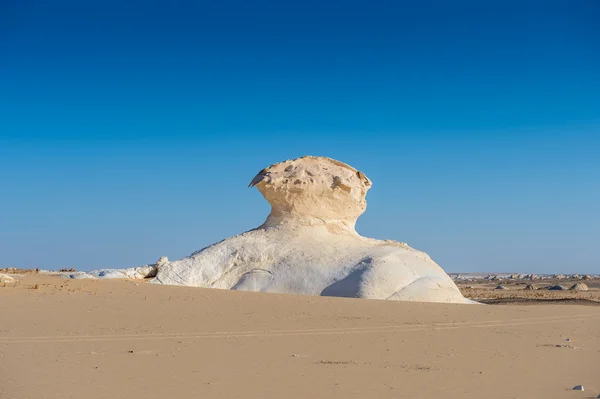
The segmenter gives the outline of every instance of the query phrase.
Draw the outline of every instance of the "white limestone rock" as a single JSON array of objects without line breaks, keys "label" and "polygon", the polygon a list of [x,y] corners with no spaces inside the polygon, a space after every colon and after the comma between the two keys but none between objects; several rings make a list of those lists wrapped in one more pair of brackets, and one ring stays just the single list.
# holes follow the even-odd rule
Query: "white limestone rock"
[{"label": "white limestone rock", "polygon": [[89,273],[96,278],[115,278],[138,279],[142,279],[155,276],[156,272],[156,265],[146,265],[138,267],[123,269],[106,269],[96,270]]},{"label": "white limestone rock", "polygon": [[74,272],[72,273],[62,273],[58,274],[63,278],[76,279],[93,279],[97,277],[87,272]]},{"label": "white limestone rock", "polygon": [[[101,269],[84,272],[80,271],[63,273],[58,273],[62,278],[79,279],[147,279],[155,277],[158,269],[163,265],[168,263],[168,257],[163,256],[158,259],[157,264],[153,264],[130,268],[120,269]],[[48,274],[58,274],[55,272],[43,271]]]},{"label": "white limestone rock", "polygon": [[17,285],[17,280],[13,277],[7,274],[0,273],[0,286],[5,287],[12,287],[16,285]]},{"label": "white limestone rock", "polygon": [[583,283],[576,283],[569,288],[570,290],[579,291],[588,291],[589,289],[587,285]]},{"label": "white limestone rock", "polygon": [[78,272],[64,273],[60,274],[63,278],[78,279],[95,279],[93,278],[102,279],[142,279],[151,278],[156,275],[157,265],[153,264],[154,265],[147,265],[138,267],[122,269],[102,269],[85,272]]},{"label": "white limestone rock", "polygon": [[250,186],[256,186],[271,205],[271,212],[264,224],[255,229],[214,244],[180,260],[161,263],[153,283],[281,293],[434,302],[473,303],[463,297],[451,278],[426,254],[416,250],[401,242],[371,239],[360,236],[355,230],[356,219],[366,210],[366,194],[372,183],[364,174],[345,164],[325,157],[303,157],[275,164],[263,170],[251,181]]}]

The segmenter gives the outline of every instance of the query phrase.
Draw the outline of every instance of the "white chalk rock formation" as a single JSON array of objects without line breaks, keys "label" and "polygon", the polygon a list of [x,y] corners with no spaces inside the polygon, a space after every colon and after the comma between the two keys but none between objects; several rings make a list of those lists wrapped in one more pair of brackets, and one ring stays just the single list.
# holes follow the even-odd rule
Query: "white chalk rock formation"
[{"label": "white chalk rock formation", "polygon": [[366,210],[366,194],[372,183],[364,174],[345,164],[328,158],[310,156],[278,163],[260,171],[249,186],[256,186],[272,207],[271,212],[264,224],[255,229],[219,242],[180,260],[161,263],[153,283],[241,290],[298,294],[432,302],[473,303],[463,297],[453,281],[427,254],[418,251],[401,242],[376,240],[360,236],[355,230],[356,219]]},{"label": "white chalk rock formation", "polygon": [[11,287],[16,285],[17,284],[17,280],[11,276],[7,274],[0,273],[0,286],[5,287]]},{"label": "white chalk rock formation", "polygon": [[583,283],[577,283],[575,284],[569,288],[570,290],[579,291],[588,291],[589,289],[587,285]]},{"label": "white chalk rock formation", "polygon": [[[78,279],[145,279],[155,276],[159,263],[152,265],[147,265],[133,268],[119,269],[102,269],[85,272],[72,272],[59,274],[65,278]],[[160,262],[167,258],[161,257]]]}]

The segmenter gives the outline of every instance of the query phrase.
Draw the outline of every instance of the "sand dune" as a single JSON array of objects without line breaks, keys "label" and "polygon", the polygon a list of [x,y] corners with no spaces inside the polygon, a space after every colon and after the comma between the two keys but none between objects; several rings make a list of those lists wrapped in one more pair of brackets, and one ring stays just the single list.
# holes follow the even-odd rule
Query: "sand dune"
[{"label": "sand dune", "polygon": [[[323,398],[591,398],[600,394],[600,378],[597,365],[600,354],[600,307],[569,305],[506,306],[477,306],[296,296],[152,285],[143,282],[106,280],[63,280],[54,276],[28,275],[17,286],[0,288],[0,398]],[[580,383],[587,389],[584,393],[570,390]]]}]

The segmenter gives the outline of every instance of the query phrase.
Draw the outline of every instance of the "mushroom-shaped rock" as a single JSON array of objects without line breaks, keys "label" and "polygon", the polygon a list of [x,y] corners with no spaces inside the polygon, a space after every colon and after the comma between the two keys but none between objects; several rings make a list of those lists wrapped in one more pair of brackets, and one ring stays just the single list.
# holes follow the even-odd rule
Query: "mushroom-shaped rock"
[{"label": "mushroom-shaped rock", "polygon": [[271,211],[265,222],[257,228],[214,244],[180,260],[161,263],[153,283],[254,291],[346,297],[456,303],[474,303],[463,297],[451,278],[426,254],[418,251],[401,242],[387,240],[383,241],[362,237],[355,230],[355,223],[366,208],[366,194],[372,182],[361,172],[341,162],[329,158],[308,156],[275,164],[260,171],[250,182],[251,187],[256,186],[271,206]]},{"label": "mushroom-shaped rock", "polygon": [[371,182],[364,174],[345,164],[328,158],[320,157],[304,157],[297,159],[275,164],[263,170],[251,181],[250,186],[256,186],[272,207],[271,212],[263,227],[268,227],[284,225],[317,225],[338,226],[334,229],[338,232],[353,232],[356,219],[366,210],[366,193],[371,186]]}]

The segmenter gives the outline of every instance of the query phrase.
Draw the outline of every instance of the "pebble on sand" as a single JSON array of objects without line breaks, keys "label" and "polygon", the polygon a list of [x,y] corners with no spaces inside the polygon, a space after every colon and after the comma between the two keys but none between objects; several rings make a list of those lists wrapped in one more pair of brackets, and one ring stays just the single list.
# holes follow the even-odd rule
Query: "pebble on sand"
[{"label": "pebble on sand", "polygon": [[582,391],[584,391],[584,387],[582,385],[578,385],[574,387],[573,390]]}]

